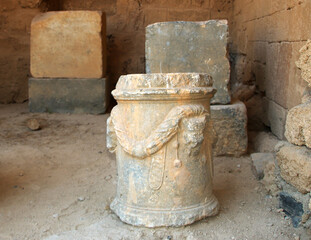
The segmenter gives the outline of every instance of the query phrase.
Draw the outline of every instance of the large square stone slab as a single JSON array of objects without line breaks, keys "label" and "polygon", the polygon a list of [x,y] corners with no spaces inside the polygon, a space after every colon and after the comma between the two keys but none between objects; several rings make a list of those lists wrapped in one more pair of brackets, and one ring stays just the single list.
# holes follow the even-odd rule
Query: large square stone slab
[{"label": "large square stone slab", "polygon": [[186,22],[182,21],[174,22],[162,22],[149,25],[146,29],[146,43],[145,47],[146,61],[146,73],[164,73],[189,72],[208,73],[213,77],[214,87],[218,90],[210,103],[226,104],[230,103],[230,96],[228,90],[228,86],[230,71],[230,67],[227,55],[227,48],[228,26],[226,20],[209,20],[211,21],[193,22]]},{"label": "large square stone slab", "polygon": [[40,78],[101,78],[105,75],[106,67],[106,30],[105,14],[98,11],[61,11],[57,12],[49,12],[41,14],[35,17],[31,24],[31,73],[33,77]]}]

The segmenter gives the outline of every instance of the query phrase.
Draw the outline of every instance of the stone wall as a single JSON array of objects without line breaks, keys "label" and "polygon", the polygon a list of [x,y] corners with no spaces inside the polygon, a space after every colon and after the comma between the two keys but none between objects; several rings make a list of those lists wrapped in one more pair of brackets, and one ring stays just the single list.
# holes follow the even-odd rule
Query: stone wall
[{"label": "stone wall", "polygon": [[295,61],[297,61],[299,56],[299,49],[305,44],[307,39],[311,37],[311,1],[307,0],[273,0],[275,1],[267,0],[256,1],[248,0],[237,0],[234,2],[231,33],[232,43],[230,48],[231,56],[235,63],[234,70],[236,76],[233,76],[231,84],[234,91],[242,87],[240,83],[247,85],[256,85],[255,95],[256,101],[256,107],[251,108],[254,104],[253,98],[249,99],[246,103],[251,118],[250,122],[255,122],[259,119],[267,125],[271,127],[272,132],[280,138],[284,138],[284,128],[287,112],[291,108],[301,103],[301,98],[306,84],[302,79],[300,75],[300,71],[295,65]]},{"label": "stone wall", "polygon": [[247,104],[250,128],[261,128],[265,125],[271,127],[272,132],[283,139],[285,120],[288,110],[294,106],[300,104],[302,94],[306,85],[300,77],[300,70],[295,66],[295,62],[298,58],[298,51],[311,35],[311,2],[307,0],[263,0],[259,1],[247,0],[174,0],[170,1],[158,0],[109,0],[105,1],[97,0],[1,0],[0,5],[0,76],[0,103],[22,102],[28,99],[28,93],[27,80],[29,76],[29,43],[30,21],[38,12],[50,10],[98,10],[105,11],[107,16],[107,32],[108,62],[107,73],[110,78],[112,89],[121,74],[134,73],[143,73],[145,62],[144,54],[145,36],[145,27],[149,24],[162,21],[200,21],[212,19],[229,19],[229,48],[231,64],[231,86],[234,97],[238,98]]},{"label": "stone wall", "polygon": [[169,1],[163,0],[110,0],[106,1],[98,0],[63,0],[62,8],[65,10],[101,10],[106,12],[107,20],[107,42],[108,52],[107,73],[111,81],[111,88],[113,88],[120,75],[131,73],[145,73],[145,27],[150,24],[157,22],[170,21],[203,21],[216,18],[227,18],[231,14],[232,6],[232,0],[173,0]]},{"label": "stone wall", "polygon": [[54,10],[98,10],[106,12],[107,20],[107,34],[108,60],[107,73],[111,80],[111,84],[110,88],[113,88],[120,75],[130,73],[143,73],[145,68],[144,48],[145,42],[145,27],[149,24],[161,21],[175,21],[179,20],[190,21],[200,21],[212,19],[226,19],[230,16],[232,8],[233,0],[174,0],[170,1],[158,0],[109,0],[105,1],[99,0],[0,0],[0,52],[2,53],[0,57],[0,103],[5,103],[22,102],[28,99],[28,91],[27,80],[29,76],[29,45],[30,23],[32,18],[41,11]]},{"label": "stone wall", "polygon": [[58,0],[1,0],[0,3],[0,78],[0,103],[7,103],[22,102],[28,99],[28,82],[30,57],[29,59],[30,51],[30,23],[33,17],[40,12],[59,9],[59,5]]}]

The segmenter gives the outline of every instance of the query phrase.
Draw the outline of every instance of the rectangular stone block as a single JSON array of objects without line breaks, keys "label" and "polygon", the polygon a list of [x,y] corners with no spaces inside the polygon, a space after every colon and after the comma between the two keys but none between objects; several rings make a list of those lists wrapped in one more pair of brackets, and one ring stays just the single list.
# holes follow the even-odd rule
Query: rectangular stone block
[{"label": "rectangular stone block", "polygon": [[106,69],[106,22],[104,13],[97,11],[61,11],[57,12],[51,12],[43,13],[35,17],[31,24],[31,52],[30,50],[31,72],[32,76],[38,78],[101,78],[105,75]]},{"label": "rectangular stone block", "polygon": [[264,96],[263,101],[263,105],[264,113],[262,119],[263,123],[268,126],[270,127],[272,133],[276,135],[281,140],[285,139],[284,135],[285,129],[285,125],[287,113],[287,109],[284,108],[278,104]]},{"label": "rectangular stone block", "polygon": [[185,22],[181,21],[175,22],[162,22],[153,24],[146,27],[146,42],[145,46],[146,62],[146,73],[164,73],[189,72],[208,73],[213,77],[214,87],[218,90],[211,102],[214,103],[226,104],[230,102],[230,96],[228,90],[228,86],[230,71],[230,67],[227,55],[227,46],[228,26],[226,20],[209,20],[211,21],[193,22]]},{"label": "rectangular stone block", "polygon": [[286,121],[285,130],[285,136],[288,141],[293,144],[298,145],[304,145],[308,147],[309,148],[311,148],[311,102],[306,102],[306,103],[298,105],[295,107],[289,110]]},{"label": "rectangular stone block", "polygon": [[304,210],[303,203],[304,202],[298,201],[302,199],[296,199],[294,196],[298,194],[292,195],[289,193],[282,191],[279,195],[279,204],[280,208],[284,210],[285,214],[289,216],[291,218],[293,226],[296,228],[297,227],[302,223],[302,219],[305,212]]},{"label": "rectangular stone block", "polygon": [[213,155],[217,156],[226,155],[230,155],[239,156],[246,153],[248,144],[247,129],[247,111],[243,102],[237,101],[232,104],[226,105],[211,105],[211,119],[213,128],[213,143],[212,147],[213,151]]},{"label": "rectangular stone block", "polygon": [[305,147],[297,146],[293,145],[289,143],[285,142],[276,147],[276,157],[280,170],[280,174],[283,179],[288,183],[295,187],[298,191],[304,194],[311,191],[311,150]]},{"label": "rectangular stone block", "polygon": [[35,78],[29,78],[29,106],[30,112],[68,113],[85,113],[98,114],[103,113],[107,110],[108,100],[106,87],[107,85],[105,78],[93,79],[57,79]]}]

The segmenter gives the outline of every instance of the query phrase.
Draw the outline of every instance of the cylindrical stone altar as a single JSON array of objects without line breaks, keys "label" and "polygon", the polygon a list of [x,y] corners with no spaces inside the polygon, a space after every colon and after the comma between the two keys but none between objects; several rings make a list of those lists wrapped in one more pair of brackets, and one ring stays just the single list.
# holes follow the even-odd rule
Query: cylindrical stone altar
[{"label": "cylindrical stone altar", "polygon": [[111,208],[124,222],[134,225],[139,225],[148,227],[169,226],[180,226],[190,224],[200,219],[217,214],[219,207],[218,202],[212,192],[212,176],[213,168],[211,150],[210,101],[215,92],[211,78],[208,74],[188,73],[169,73],[165,74],[136,74],[121,76],[112,94],[119,104],[113,108],[110,117],[107,121],[107,146],[111,152],[116,152],[118,176],[117,195],[111,204]]}]

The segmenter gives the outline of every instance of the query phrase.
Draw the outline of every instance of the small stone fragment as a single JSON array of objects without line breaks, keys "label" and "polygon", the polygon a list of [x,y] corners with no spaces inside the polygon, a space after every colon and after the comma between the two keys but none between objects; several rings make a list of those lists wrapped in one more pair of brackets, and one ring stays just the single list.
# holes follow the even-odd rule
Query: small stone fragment
[{"label": "small stone fragment", "polygon": [[280,209],[275,210],[279,213],[283,212],[284,211],[281,207]]},{"label": "small stone fragment", "polygon": [[78,197],[78,201],[80,201],[81,202],[85,200],[85,197]]},{"label": "small stone fragment", "polygon": [[272,153],[254,153],[250,155],[253,163],[253,172],[257,178],[257,179],[261,180],[264,176],[264,169],[267,163],[272,162],[274,161],[274,157]]},{"label": "small stone fragment", "polygon": [[33,118],[28,120],[27,121],[27,126],[30,130],[35,131],[39,130],[40,128],[40,124],[38,120]]},{"label": "small stone fragment", "polygon": [[309,214],[304,213],[302,216],[301,221],[302,223],[306,223],[310,216],[309,215]]},{"label": "small stone fragment", "polygon": [[107,181],[111,179],[113,177],[111,175],[105,176],[104,180],[105,179]]}]

